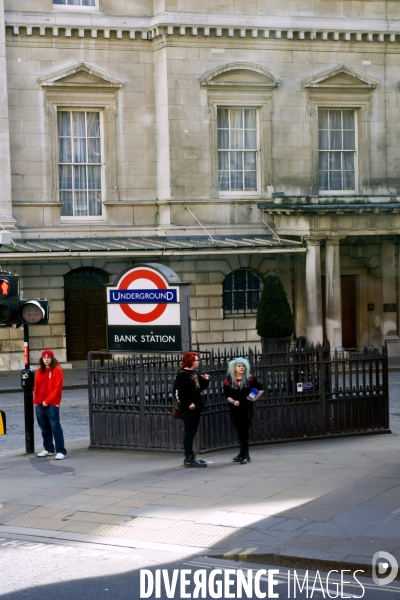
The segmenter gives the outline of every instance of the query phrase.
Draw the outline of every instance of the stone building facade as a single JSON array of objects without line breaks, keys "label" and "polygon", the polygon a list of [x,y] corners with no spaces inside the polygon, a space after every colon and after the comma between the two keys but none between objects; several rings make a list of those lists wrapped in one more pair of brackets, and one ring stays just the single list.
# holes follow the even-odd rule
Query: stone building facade
[{"label": "stone building facade", "polygon": [[[0,210],[2,226],[13,233],[13,245],[1,247],[1,267],[20,274],[24,297],[46,297],[50,300],[51,324],[32,328],[33,362],[44,347],[53,347],[63,361],[85,358],[88,350],[104,348],[103,286],[129,265],[148,261],[168,264],[183,281],[191,283],[192,342],[203,348],[256,344],[255,311],[264,276],[273,270],[281,275],[295,314],[296,334],[317,343],[326,334],[333,347],[379,347],[386,339],[392,354],[400,353],[399,331],[400,121],[400,45],[400,5],[399,1],[293,0],[65,0],[0,0]],[[0,328],[0,369],[21,368],[21,329]]]}]

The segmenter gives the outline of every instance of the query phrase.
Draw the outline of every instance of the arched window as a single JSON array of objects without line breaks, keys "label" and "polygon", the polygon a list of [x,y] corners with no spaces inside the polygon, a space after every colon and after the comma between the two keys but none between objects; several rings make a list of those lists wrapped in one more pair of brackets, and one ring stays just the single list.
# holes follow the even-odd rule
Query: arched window
[{"label": "arched window", "polygon": [[235,316],[246,316],[256,314],[263,286],[263,280],[261,276],[252,270],[246,269],[240,269],[232,272],[224,279],[223,286],[223,305],[224,317]]},{"label": "arched window", "polygon": [[109,279],[107,273],[99,269],[92,267],[82,267],[71,271],[64,276],[65,287],[81,286],[94,285],[99,285],[103,284],[108,283]]}]

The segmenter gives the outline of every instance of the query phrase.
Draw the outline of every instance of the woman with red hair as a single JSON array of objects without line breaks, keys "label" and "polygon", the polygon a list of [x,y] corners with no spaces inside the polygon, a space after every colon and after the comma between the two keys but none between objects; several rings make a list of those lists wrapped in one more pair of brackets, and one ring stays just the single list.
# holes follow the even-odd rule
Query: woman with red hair
[{"label": "woman with red hair", "polygon": [[200,376],[196,370],[199,364],[199,355],[195,352],[186,352],[183,356],[181,363],[182,367],[179,371],[176,378],[174,388],[174,395],[182,407],[184,427],[184,438],[183,442],[185,455],[184,466],[194,468],[204,468],[208,465],[203,461],[196,458],[193,451],[193,441],[199,425],[201,413],[204,408],[204,404],[201,391],[209,386],[209,375],[203,374]]}]

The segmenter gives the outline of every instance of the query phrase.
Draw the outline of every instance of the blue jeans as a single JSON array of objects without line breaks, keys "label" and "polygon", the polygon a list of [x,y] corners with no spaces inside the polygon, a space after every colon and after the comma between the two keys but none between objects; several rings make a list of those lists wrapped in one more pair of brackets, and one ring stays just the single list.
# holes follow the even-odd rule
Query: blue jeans
[{"label": "blue jeans", "polygon": [[[51,453],[54,453],[54,446],[57,453],[68,454],[64,446],[64,438],[63,431],[60,424],[59,417],[59,407],[50,405],[44,407],[41,403],[35,406],[37,421],[42,433],[44,449]],[[54,438],[54,444],[53,443],[53,436]]]}]

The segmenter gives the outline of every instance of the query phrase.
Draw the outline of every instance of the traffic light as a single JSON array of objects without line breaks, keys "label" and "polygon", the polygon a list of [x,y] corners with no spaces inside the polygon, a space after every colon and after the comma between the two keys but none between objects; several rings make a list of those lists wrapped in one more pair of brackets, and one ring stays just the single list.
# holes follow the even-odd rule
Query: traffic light
[{"label": "traffic light", "polygon": [[19,315],[19,307],[20,279],[18,275],[12,275],[0,273],[0,326],[10,325],[18,323]]},{"label": "traffic light", "polygon": [[25,324],[32,325],[45,325],[49,323],[49,301],[44,299],[19,299],[19,324],[21,325]]},{"label": "traffic light", "polygon": [[29,299],[20,298],[20,276],[0,271],[0,327],[4,327],[12,325],[18,327],[22,325],[47,325],[49,322],[49,300],[37,298]]}]

